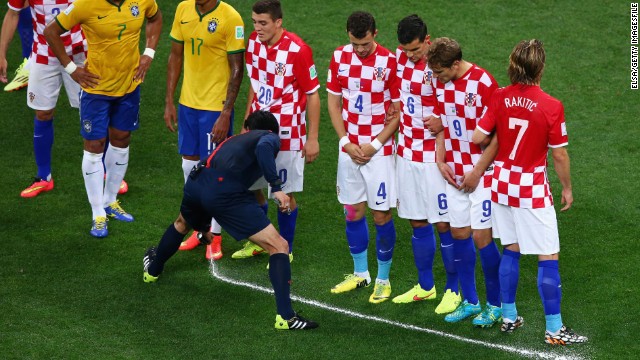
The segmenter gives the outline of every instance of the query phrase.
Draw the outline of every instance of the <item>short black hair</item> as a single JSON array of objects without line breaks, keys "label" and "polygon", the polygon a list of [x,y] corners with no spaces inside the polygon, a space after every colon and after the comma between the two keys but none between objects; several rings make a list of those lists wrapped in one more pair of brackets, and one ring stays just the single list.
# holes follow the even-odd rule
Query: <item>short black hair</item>
[{"label": "short black hair", "polygon": [[417,39],[421,42],[423,42],[428,34],[427,26],[421,18],[417,14],[413,14],[404,18],[398,23],[397,32],[397,37],[400,44],[408,44],[412,42]]},{"label": "short black hair", "polygon": [[280,133],[279,132],[279,125],[277,120],[273,114],[267,111],[262,110],[258,110],[250,114],[245,121],[244,126],[249,130],[268,130],[276,134]]},{"label": "short black hair", "polygon": [[268,13],[273,21],[280,19],[282,19],[283,15],[280,0],[262,0],[257,2],[252,6],[252,11],[257,14],[264,14]]},{"label": "short black hair", "polygon": [[368,31],[372,34],[374,34],[376,29],[376,25],[374,17],[370,13],[361,11],[357,11],[352,13],[349,17],[347,21],[347,31],[352,34],[355,38],[360,39],[366,37]]}]

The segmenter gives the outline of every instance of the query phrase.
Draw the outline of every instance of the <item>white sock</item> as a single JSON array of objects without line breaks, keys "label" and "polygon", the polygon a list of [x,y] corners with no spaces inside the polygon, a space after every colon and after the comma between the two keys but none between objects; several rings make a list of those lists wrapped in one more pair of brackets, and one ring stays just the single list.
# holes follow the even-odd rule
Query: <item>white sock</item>
[{"label": "white sock", "polygon": [[370,284],[371,280],[371,279],[369,271],[365,271],[367,272],[354,272],[354,276],[355,275],[362,278],[366,279]]},{"label": "white sock", "polygon": [[91,206],[93,219],[99,216],[106,216],[106,215],[103,205],[104,170],[102,162],[103,153],[96,154],[85,151],[84,152],[82,163],[82,170],[88,199]]},{"label": "white sock", "polygon": [[389,285],[390,283],[390,282],[387,278],[386,280],[378,279],[377,277],[376,282],[378,284],[385,285]]},{"label": "white sock", "polygon": [[117,194],[128,167],[129,155],[129,147],[123,148],[119,148],[109,144],[104,161],[105,163],[107,177],[105,183],[103,205],[106,207],[116,201]]},{"label": "white sock", "polygon": [[222,227],[221,229],[221,227],[213,217],[211,221],[211,225],[210,232],[211,232],[215,234],[221,234]]},{"label": "white sock", "polygon": [[182,167],[184,178],[185,184],[191,171],[193,167],[197,165],[199,162],[199,160],[188,160],[183,158],[182,161]]}]

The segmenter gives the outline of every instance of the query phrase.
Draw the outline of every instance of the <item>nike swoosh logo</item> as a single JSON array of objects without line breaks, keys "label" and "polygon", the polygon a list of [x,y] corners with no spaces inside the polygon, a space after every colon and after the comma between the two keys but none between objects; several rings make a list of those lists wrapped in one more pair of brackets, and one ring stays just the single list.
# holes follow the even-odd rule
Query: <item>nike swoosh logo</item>
[{"label": "nike swoosh logo", "polygon": [[456,262],[463,261],[461,259],[457,259],[453,260]]},{"label": "nike swoosh logo", "polygon": [[184,24],[186,24],[190,22],[191,21],[182,21],[179,23]]},{"label": "nike swoosh logo", "polygon": [[394,249],[390,249],[385,251],[381,250],[378,252],[382,253],[387,253],[393,250]]},{"label": "nike swoosh logo", "polygon": [[491,219],[483,219],[482,218],[481,223],[484,223],[490,220]]},{"label": "nike swoosh logo", "polygon": [[419,297],[416,295],[414,295],[413,300],[415,301],[419,301],[428,299],[432,297],[436,293],[431,293],[423,297]]},{"label": "nike swoosh logo", "polygon": [[89,173],[90,172],[85,172],[85,175],[90,175],[98,172],[101,170],[96,170],[96,171]]},{"label": "nike swoosh logo", "polygon": [[106,16],[98,16],[99,21],[101,19],[107,18],[106,17],[109,15],[104,15]]},{"label": "nike swoosh logo", "polygon": [[438,98],[442,96],[442,94],[437,94],[436,97],[438,97]]},{"label": "nike swoosh logo", "polygon": [[35,135],[32,137],[36,138],[40,138],[44,136],[42,135]]},{"label": "nike swoosh logo", "polygon": [[439,212],[439,214],[440,216],[448,214],[448,212]]},{"label": "nike swoosh logo", "polygon": [[380,205],[385,203],[387,201],[379,202],[376,201],[376,205]]},{"label": "nike swoosh logo", "polygon": [[341,73],[347,70],[348,69],[339,69],[338,72]]},{"label": "nike swoosh logo", "polygon": [[127,163],[120,163],[116,162],[115,164],[118,166],[123,166],[129,164]]},{"label": "nike swoosh logo", "polygon": [[445,248],[453,246],[453,244],[449,244],[447,245],[441,245],[441,247],[445,247]]}]

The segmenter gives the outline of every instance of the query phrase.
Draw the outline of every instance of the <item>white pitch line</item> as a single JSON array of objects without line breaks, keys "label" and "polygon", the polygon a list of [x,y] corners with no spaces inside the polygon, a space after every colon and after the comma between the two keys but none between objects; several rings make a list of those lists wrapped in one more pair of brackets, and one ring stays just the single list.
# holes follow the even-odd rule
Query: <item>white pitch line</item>
[{"label": "white pitch line", "polygon": [[[440,331],[399,322],[375,316],[359,313],[351,310],[335,307],[315,300],[309,299],[294,295],[290,295],[292,300],[351,317],[383,323],[405,329],[427,333],[459,341],[516,354],[526,357],[532,358],[566,360],[583,360],[583,358],[575,355],[562,355],[497,344],[482,341],[468,338]],[[270,294],[275,293],[272,289],[255,284],[230,278],[222,275],[214,261],[210,261],[210,272],[213,277],[221,281],[231,284],[246,287],[258,291]]]}]

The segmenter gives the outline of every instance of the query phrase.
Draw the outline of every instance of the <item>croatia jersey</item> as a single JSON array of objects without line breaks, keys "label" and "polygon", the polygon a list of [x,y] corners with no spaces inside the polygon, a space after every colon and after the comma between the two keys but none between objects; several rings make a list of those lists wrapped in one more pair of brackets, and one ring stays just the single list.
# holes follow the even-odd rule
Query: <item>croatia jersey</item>
[{"label": "croatia jersey", "polygon": [[87,39],[88,45],[87,70],[100,77],[99,84],[94,88],[83,88],[84,92],[115,97],[126,95],[136,89],[140,82],[132,80],[139,64],[140,54],[139,45],[141,29],[144,23],[144,19],[153,17],[159,11],[155,0],[123,0],[119,6],[109,1],[85,0],[77,0],[55,18],[59,25],[65,30],[81,24]]},{"label": "croatia jersey", "polygon": [[495,159],[492,186],[492,201],[501,204],[521,208],[544,208],[554,205],[547,174],[547,159],[548,149],[566,146],[568,142],[563,106],[561,102],[547,94],[538,86],[515,84],[498,90],[494,93],[487,111],[478,124],[478,129],[488,135],[495,130],[499,140],[499,149]]},{"label": "croatia jersey", "polygon": [[402,107],[402,116],[399,127],[397,155],[411,161],[426,163],[435,163],[435,138],[424,125],[423,119],[433,114],[435,103],[435,98],[433,84],[433,74],[426,61],[422,59],[416,63],[412,62],[399,46],[396,50],[396,56],[398,63],[397,73]]},{"label": "croatia jersey", "polygon": [[[75,0],[28,0],[31,12],[34,33],[34,37],[32,52],[33,61],[39,64],[49,65],[60,65],[59,61],[50,49],[43,34],[46,25],[53,20],[56,15],[66,10]],[[86,56],[87,43],[79,25],[76,25],[69,31],[60,36],[64,45],[67,55],[71,57],[74,62],[79,62],[84,60]],[[9,8],[15,11],[21,11],[27,0],[9,0],[8,3]]]},{"label": "croatia jersey", "polygon": [[[343,109],[342,114],[347,135],[351,143],[358,145],[370,143],[381,133],[385,125],[386,113],[392,101],[397,102],[400,98],[397,82],[397,64],[395,56],[387,49],[376,43],[375,52],[363,59],[354,52],[353,45],[349,44],[335,49],[329,67],[327,85],[327,91],[335,95],[342,96]],[[393,155],[393,137],[391,137],[376,154],[386,156]]]},{"label": "croatia jersey", "polygon": [[229,79],[231,75],[227,55],[243,52],[245,48],[244,41],[244,24],[239,14],[233,7],[222,1],[218,2],[214,9],[207,13],[201,15],[196,6],[195,0],[188,0],[180,3],[177,8],[170,35],[171,40],[184,44],[184,76],[179,100],[180,104],[199,110],[219,111],[223,109],[226,98]]},{"label": "croatia jersey", "polygon": [[318,81],[316,68],[313,61],[311,48],[301,39],[296,35],[285,30],[278,42],[271,47],[259,40],[255,31],[250,35],[245,56],[246,64],[254,95],[251,101],[251,111],[264,110],[271,112],[279,122],[280,129],[281,151],[295,151],[302,150],[306,141],[306,94],[311,94],[317,91],[320,86]]},{"label": "croatia jersey", "polygon": [[[470,69],[462,76],[445,84],[439,81],[435,82],[437,106],[433,112],[441,117],[444,128],[446,159],[447,163],[453,170],[458,183],[465,173],[471,171],[482,155],[482,150],[480,146],[474,144],[471,139],[474,130],[493,93],[498,87],[493,77],[483,69],[471,63]],[[487,176],[485,182],[488,187],[491,178]]]}]

